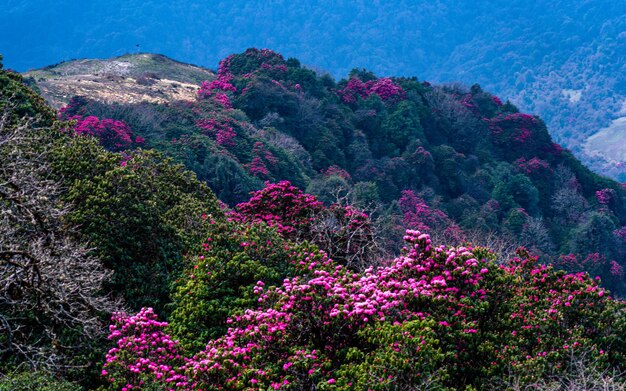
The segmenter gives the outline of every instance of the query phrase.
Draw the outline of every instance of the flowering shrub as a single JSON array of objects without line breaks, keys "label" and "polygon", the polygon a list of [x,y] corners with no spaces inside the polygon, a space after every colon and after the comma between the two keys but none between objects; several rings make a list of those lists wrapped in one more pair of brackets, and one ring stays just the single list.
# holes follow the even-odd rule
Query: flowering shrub
[{"label": "flowering shrub", "polygon": [[278,161],[271,152],[262,142],[256,142],[254,145],[252,153],[253,153],[253,157],[251,162],[248,166],[250,173],[254,176],[262,178],[269,178],[269,171],[267,167],[268,163],[271,167],[276,165]]},{"label": "flowering shrub", "polygon": [[421,231],[430,232],[435,229],[458,242],[462,241],[463,234],[460,228],[442,211],[438,209],[430,207],[421,197],[410,190],[404,190],[399,201],[400,208],[404,215],[403,218],[404,226]]},{"label": "flowering shrub", "polygon": [[402,87],[396,84],[389,78],[382,78],[365,82],[353,76],[348,82],[345,87],[337,92],[337,93],[345,103],[355,103],[358,97],[364,99],[374,94],[378,95],[384,102],[398,103],[397,102],[405,98],[405,92]]},{"label": "flowering shrub", "polygon": [[533,174],[540,175],[550,170],[549,164],[545,161],[535,157],[527,161],[523,156],[513,163],[515,165],[518,172],[528,175]]},{"label": "flowering shrub", "polygon": [[288,70],[283,56],[269,49],[263,49],[249,48],[244,53],[232,55],[228,57],[220,63],[218,74],[223,75],[230,74],[238,76],[250,77],[251,72],[261,71],[271,77],[282,75]]},{"label": "flowering shrub", "polygon": [[611,201],[616,195],[616,193],[614,189],[607,188],[603,189],[602,189],[595,192],[595,196],[599,204],[603,207],[607,207]]},{"label": "flowering shrub", "polygon": [[198,91],[198,97],[204,99],[214,98],[216,102],[217,102],[225,108],[228,109],[232,108],[232,104],[229,97],[226,93],[229,92],[236,92],[236,87],[231,84],[232,76],[228,74],[220,75],[214,80],[210,82],[206,81],[202,82],[200,89]]},{"label": "flowering shrub", "polygon": [[[231,95],[237,92],[237,87],[232,83],[236,82],[235,78],[250,79],[261,74],[273,78],[281,78],[287,73],[287,67],[284,58],[279,54],[267,49],[260,49],[251,48],[240,54],[234,54],[227,57],[220,62],[216,79],[202,82],[200,89],[198,91],[198,98],[203,99],[212,99],[226,109],[232,109]],[[250,88],[251,84],[248,83],[240,90],[243,95]],[[274,80],[272,81],[282,87],[279,81]]]},{"label": "flowering shrub", "polygon": [[231,118],[218,115],[211,116],[213,117],[199,119],[196,123],[196,127],[202,130],[206,134],[210,136],[214,136],[217,144],[226,147],[234,147],[235,145],[234,139],[237,135],[233,128],[232,124],[233,120]]},{"label": "flowering shrub", "polygon": [[323,204],[312,195],[306,194],[294,186],[288,180],[277,183],[266,182],[265,188],[254,193],[248,202],[238,204],[236,208],[238,212],[234,217],[243,221],[261,221],[266,223],[270,226],[275,227],[279,233],[292,238],[297,237],[299,232],[307,231],[314,219],[315,215],[323,209]]},{"label": "flowering shrub", "polygon": [[625,243],[626,245],[626,226],[624,226],[618,229],[613,232],[614,236],[621,242]]},{"label": "flowering shrub", "polygon": [[[130,349],[124,349],[124,366],[107,364],[107,376],[122,384],[134,384],[138,360],[157,351],[148,361],[162,364],[177,381],[171,388],[212,390],[227,389],[371,389],[376,390],[418,388],[428,382],[440,389],[470,386],[482,388],[495,378],[514,375],[527,382],[536,381],[545,375],[567,371],[571,354],[585,352],[594,358],[594,364],[602,368],[615,365],[624,359],[625,346],[619,339],[624,327],[624,305],[614,301],[585,274],[565,274],[537,264],[537,260],[523,250],[507,266],[499,266],[486,259],[492,257],[488,249],[435,246],[428,236],[417,231],[407,231],[405,253],[385,266],[354,273],[330,260],[325,253],[311,248],[293,251],[289,256],[295,275],[285,278],[276,286],[259,280],[253,287],[247,286],[258,299],[256,308],[234,313],[227,322],[231,326],[223,336],[209,341],[206,347],[181,362],[168,338],[158,329],[147,338],[144,329],[118,325],[112,329],[113,339],[119,341],[119,329],[131,344]],[[160,367],[148,364],[139,368],[144,379],[154,379]],[[134,343],[151,345],[157,349],[134,349]],[[201,273],[211,273],[218,263]],[[166,346],[158,351],[163,340]]]},{"label": "flowering shrub", "polygon": [[545,148],[552,144],[550,138],[544,125],[535,117],[529,114],[517,113],[510,114],[501,114],[491,119],[483,118],[489,127],[491,134],[491,139],[494,145],[500,148],[509,156],[514,158],[523,157],[531,159],[541,153],[551,153],[556,155],[558,151],[552,151],[553,148]]},{"label": "flowering shrub", "polygon": [[323,170],[323,174],[325,177],[336,176],[340,177],[348,181],[351,181],[351,177],[349,173],[347,171],[336,165],[332,165],[325,170]]},{"label": "flowering shrub", "polygon": [[94,116],[88,116],[84,117],[78,116],[69,116],[64,120],[72,121],[76,121],[72,131],[74,135],[88,135],[93,136],[98,139],[101,145],[108,150],[113,151],[119,151],[143,144],[146,140],[141,137],[132,138],[132,131],[128,125],[122,121],[107,118],[101,119]]},{"label": "flowering shrub", "polygon": [[153,386],[157,384],[171,388],[181,388],[188,385],[186,378],[179,369],[184,362],[177,348],[178,342],[171,339],[164,331],[168,323],[159,321],[151,308],[142,308],[138,314],[131,316],[120,313],[113,314],[112,321],[114,322],[109,328],[110,332],[109,339],[115,342],[116,346],[108,351],[103,369],[101,374],[117,389],[125,390],[140,389],[145,385]]},{"label": "flowering shrub", "polygon": [[[604,289],[597,286],[596,282],[585,273],[569,274],[553,271],[551,267],[537,264],[537,259],[521,250],[520,257],[512,260],[504,270],[509,275],[519,280],[513,284],[504,287],[503,291],[513,296],[505,298],[503,304],[509,307],[508,319],[501,318],[503,323],[508,325],[508,336],[502,341],[502,345],[495,352],[504,363],[508,359],[514,371],[522,374],[529,380],[538,380],[543,373],[564,371],[570,363],[570,356],[576,352],[588,352],[602,365],[606,365],[609,347],[606,343],[607,333],[612,333],[605,322],[623,317],[623,308],[616,312],[612,310],[604,311],[612,303]],[[623,348],[614,345],[616,355]]]},{"label": "flowering shrub", "polygon": [[595,252],[582,256],[579,254],[573,254],[561,255],[554,263],[555,267],[562,269],[570,273],[578,273],[585,272],[594,277],[600,278],[604,286],[617,291],[621,290],[624,275],[622,265],[615,261],[608,258],[602,254]]},{"label": "flowering shrub", "polygon": [[253,193],[250,201],[236,205],[237,212],[231,215],[233,219],[243,222],[263,222],[276,229],[285,238],[293,240],[306,240],[317,245],[334,259],[345,266],[358,267],[372,261],[376,253],[377,246],[373,236],[374,229],[368,215],[352,207],[334,204],[327,208],[315,196],[304,193],[286,180],[275,184],[267,182],[265,188]]}]

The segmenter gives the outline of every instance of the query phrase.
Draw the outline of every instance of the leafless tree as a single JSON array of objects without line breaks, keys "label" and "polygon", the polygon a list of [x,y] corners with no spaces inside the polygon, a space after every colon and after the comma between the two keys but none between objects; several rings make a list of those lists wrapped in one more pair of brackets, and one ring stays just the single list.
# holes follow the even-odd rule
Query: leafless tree
[{"label": "leafless tree", "polygon": [[532,390],[551,391],[585,391],[589,390],[610,391],[626,391],[626,382],[624,382],[624,373],[617,370],[609,369],[602,369],[602,366],[592,360],[584,354],[580,355],[571,354],[570,361],[567,372],[552,375],[546,374],[544,378],[534,381],[525,381],[518,375],[512,375],[495,380],[489,389],[497,390],[528,391]]},{"label": "leafless tree", "polygon": [[554,252],[555,246],[550,236],[548,229],[544,223],[543,218],[528,217],[524,225],[520,237],[522,244],[532,252],[538,254],[549,254]]},{"label": "leafless tree", "polygon": [[68,212],[60,200],[61,187],[50,175],[51,170],[47,152],[54,139],[54,132],[50,129],[34,128],[35,119],[23,119],[15,126],[14,118],[9,121],[14,112],[10,99],[0,102],[0,183],[0,360],[8,359],[14,363],[25,363],[35,370],[44,369],[59,373],[70,367],[80,365],[71,358],[88,349],[106,332],[101,316],[119,308],[119,304],[102,295],[102,283],[110,276],[99,260],[89,255],[89,249],[73,240],[73,229],[64,224],[63,218]]},{"label": "leafless tree", "polygon": [[[333,195],[334,201],[330,207],[316,217],[307,239],[316,244],[326,251],[330,257],[352,269],[361,271],[371,266],[377,266],[382,264],[384,260],[391,259],[392,255],[386,252],[382,245],[382,227],[379,220],[370,218],[376,214],[376,205],[369,208],[353,208],[352,193],[337,189]],[[348,218],[344,212],[350,209],[367,214],[367,218]]]},{"label": "leafless tree", "polygon": [[269,144],[287,151],[305,167],[310,168],[312,167],[312,159],[309,153],[295,138],[273,128],[270,128],[263,131],[262,135]]},{"label": "leafless tree", "polygon": [[478,117],[452,94],[440,87],[435,87],[425,95],[425,97],[433,113],[448,123],[450,127],[448,137],[455,148],[462,150],[480,138],[483,134],[485,130]]},{"label": "leafless tree", "polygon": [[[490,249],[496,256],[495,261],[500,264],[504,264],[516,256],[516,251],[522,244],[498,232],[475,229],[473,230],[464,230],[462,243],[454,243],[455,245],[470,244],[474,247],[480,246]],[[436,241],[436,243],[448,243],[448,241]]]}]

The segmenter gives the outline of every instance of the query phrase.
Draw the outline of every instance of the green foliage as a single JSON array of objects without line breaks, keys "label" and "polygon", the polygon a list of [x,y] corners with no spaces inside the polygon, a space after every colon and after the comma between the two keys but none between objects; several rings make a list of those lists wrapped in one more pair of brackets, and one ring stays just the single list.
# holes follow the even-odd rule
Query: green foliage
[{"label": "green foliage", "polygon": [[611,218],[605,214],[595,212],[591,214],[587,220],[583,222],[573,230],[571,234],[570,247],[568,251],[575,254],[606,253],[610,256],[618,255],[615,252],[616,247],[613,232],[617,228]]},{"label": "green foliage", "polygon": [[61,379],[56,378],[52,375],[44,372],[36,371],[34,372],[24,372],[8,374],[0,377],[0,391],[31,391],[35,390],[42,391],[74,391],[81,390],[81,387]]},{"label": "green foliage", "polygon": [[374,207],[380,204],[380,199],[378,187],[374,182],[369,181],[365,182],[359,182],[354,184],[352,196],[352,201],[355,207],[364,210]]},{"label": "green foliage", "polygon": [[173,335],[181,341],[181,345],[189,351],[196,351],[204,347],[209,340],[223,335],[228,326],[227,319],[240,314],[246,309],[255,307],[258,298],[253,292],[257,282],[262,281],[268,285],[279,285],[285,277],[294,275],[293,255],[294,251],[301,251],[307,246],[297,246],[286,241],[272,229],[263,224],[253,224],[243,225],[239,223],[209,220],[206,228],[203,232],[205,236],[200,255],[191,256],[192,261],[176,284],[170,319],[170,329]]},{"label": "green foliage", "polygon": [[522,174],[515,174],[506,182],[502,182],[497,185],[493,192],[493,198],[498,201],[502,208],[506,210],[511,208],[520,207],[526,210],[529,214],[534,215],[538,214],[539,200],[539,195],[538,191],[529,178]]},{"label": "green foliage", "polygon": [[190,250],[189,245],[195,245],[200,239],[195,229],[201,214],[211,214],[216,218],[222,216],[217,200],[208,188],[197,180],[194,174],[189,173],[154,151],[137,151],[125,156],[106,152],[92,140],[78,137],[68,143],[59,145],[54,152],[54,165],[57,175],[65,181],[67,188],[65,199],[74,206],[74,211],[68,215],[68,222],[79,225],[83,239],[95,247],[95,252],[114,273],[109,288],[123,297],[133,309],[149,305],[161,309],[169,300],[169,285],[183,268],[183,254]]},{"label": "green foliage", "polygon": [[262,181],[257,178],[253,177],[234,159],[231,156],[219,154],[212,154],[207,157],[203,165],[199,170],[199,179],[206,181],[207,185],[213,190],[218,198],[224,202],[230,205],[246,200],[250,192],[262,187]]},{"label": "green foliage", "polygon": [[348,192],[351,187],[346,179],[337,175],[330,175],[312,181],[308,188],[307,187],[306,192],[315,195],[321,201],[328,205],[329,205],[347,196]]},{"label": "green foliage", "polygon": [[381,125],[381,139],[385,140],[391,144],[386,148],[387,152],[386,155],[395,156],[402,154],[411,141],[418,139],[425,139],[417,109],[415,104],[410,101],[403,101],[398,104],[394,111],[389,114],[383,121]]},{"label": "green foliage", "polygon": [[445,357],[436,334],[434,321],[413,320],[401,324],[375,323],[366,327],[358,332],[358,337],[361,342],[360,346],[348,349],[342,359],[343,364],[334,372],[337,382],[332,385],[322,385],[321,389],[337,390],[352,389],[382,390],[411,389],[433,389],[446,390],[445,382],[450,379],[447,371],[441,368]]},{"label": "green foliage", "polygon": [[8,114],[7,118],[3,120],[7,129],[13,128],[22,120],[28,118],[32,127],[51,127],[55,119],[55,113],[45,102],[43,98],[24,85],[22,77],[18,74],[10,71],[4,71],[0,65],[0,112]]}]

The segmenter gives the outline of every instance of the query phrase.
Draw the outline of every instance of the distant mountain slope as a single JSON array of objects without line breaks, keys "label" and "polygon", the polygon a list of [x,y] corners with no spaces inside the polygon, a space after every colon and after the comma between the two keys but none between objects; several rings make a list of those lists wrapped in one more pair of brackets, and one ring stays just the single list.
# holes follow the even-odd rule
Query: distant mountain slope
[{"label": "distant mountain slope", "polygon": [[107,103],[137,103],[145,101],[159,103],[175,100],[194,100],[201,81],[214,79],[214,75],[210,70],[192,65],[179,62],[158,54],[134,54],[108,59],[86,59],[69,61],[24,73],[25,79],[31,84],[35,84],[45,99],[55,108],[59,108],[67,104],[73,96],[87,96],[91,99]]},{"label": "distant mountain slope", "polygon": [[[543,117],[553,137],[601,174],[626,181],[626,172],[621,161],[603,158],[603,147],[585,146],[585,139],[608,126],[616,119],[626,97],[626,2],[585,0],[532,1],[514,0],[496,4],[492,1],[461,2],[450,0],[427,1],[399,0],[387,2],[321,1],[216,1],[210,6],[201,1],[163,2],[152,0],[112,0],[104,4],[85,3],[79,7],[68,0],[59,0],[54,8],[40,1],[9,1],[0,14],[0,44],[7,66],[22,70],[59,60],[84,57],[104,57],[137,50],[159,52],[189,62],[213,66],[225,55],[252,47],[268,47],[299,59],[305,64],[329,71],[335,76],[345,75],[353,67],[365,67],[380,75],[413,75],[439,83],[450,82],[479,83],[485,89],[510,100],[524,111],[535,113]],[[614,143],[626,147],[626,139],[621,135]]]}]

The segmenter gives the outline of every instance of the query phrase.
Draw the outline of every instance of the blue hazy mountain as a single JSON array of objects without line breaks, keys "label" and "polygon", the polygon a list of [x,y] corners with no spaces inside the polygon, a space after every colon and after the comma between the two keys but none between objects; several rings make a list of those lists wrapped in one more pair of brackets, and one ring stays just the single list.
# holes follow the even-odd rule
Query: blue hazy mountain
[{"label": "blue hazy mountain", "polygon": [[[287,56],[297,57],[312,68],[343,78],[353,67],[366,68],[380,75],[405,75],[436,82],[479,83],[484,88],[512,101],[526,111],[537,113],[545,119],[555,139],[569,148],[600,172],[625,181],[626,135],[613,129],[626,111],[626,1],[536,1],[516,0],[500,2],[482,0],[396,1],[196,1],[114,0],[103,2],[4,0],[0,13],[0,53],[4,54],[6,66],[21,71],[75,58],[109,57],[138,51],[161,53],[178,60],[215,68],[220,58],[248,47],[269,47]],[[611,153],[604,153],[610,143]]]}]

